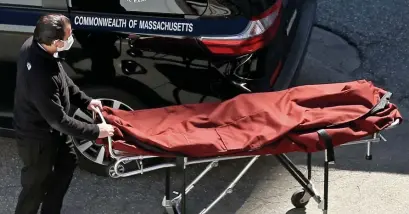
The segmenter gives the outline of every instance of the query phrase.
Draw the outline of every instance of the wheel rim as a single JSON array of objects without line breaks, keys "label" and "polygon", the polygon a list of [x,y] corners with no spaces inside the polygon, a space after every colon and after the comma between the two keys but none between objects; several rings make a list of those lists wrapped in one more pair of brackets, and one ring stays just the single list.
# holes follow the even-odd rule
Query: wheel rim
[{"label": "wheel rim", "polygon": [[[96,144],[95,141],[84,140],[73,137],[70,137],[74,145],[77,149],[82,155],[84,157],[93,162],[97,164],[106,166],[112,163],[111,159],[105,156],[106,151],[104,146]],[[119,109],[129,111],[134,110],[129,106],[122,102],[117,100],[106,98],[98,98],[102,102],[103,106],[107,106],[115,109]],[[73,117],[78,120],[90,123],[94,123],[95,115],[92,111],[78,109],[74,112]]]}]

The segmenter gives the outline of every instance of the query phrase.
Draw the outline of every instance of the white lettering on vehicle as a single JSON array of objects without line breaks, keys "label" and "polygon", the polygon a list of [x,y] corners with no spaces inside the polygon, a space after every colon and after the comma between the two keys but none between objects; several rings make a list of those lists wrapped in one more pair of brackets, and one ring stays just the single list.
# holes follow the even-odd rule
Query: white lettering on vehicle
[{"label": "white lettering on vehicle", "polygon": [[76,16],[74,19],[75,26],[76,25],[80,25],[95,26],[112,27],[123,28],[127,26],[127,20],[125,19],[108,18],[96,17],[90,17]]},{"label": "white lettering on vehicle", "polygon": [[140,20],[139,24],[139,28],[141,29],[156,30],[168,31],[187,32],[193,32],[193,24],[191,23],[170,22],[162,21],[148,21]]},{"label": "white lettering on vehicle", "polygon": [[151,30],[171,31],[182,32],[193,32],[194,28],[193,23],[173,22],[166,21],[138,20],[130,19],[130,20],[119,18],[90,17],[84,16],[75,16],[74,21],[74,25],[85,26],[104,27],[127,28],[135,28]]}]

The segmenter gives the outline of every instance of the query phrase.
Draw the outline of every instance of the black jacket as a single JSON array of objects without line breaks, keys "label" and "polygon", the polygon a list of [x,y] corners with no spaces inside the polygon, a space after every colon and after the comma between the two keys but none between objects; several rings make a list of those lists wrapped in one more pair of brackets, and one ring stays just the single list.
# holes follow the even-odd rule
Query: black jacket
[{"label": "black jacket", "polygon": [[71,105],[71,103],[84,110],[88,105],[91,99],[76,86],[68,76],[61,65],[61,59],[55,57],[48,53],[36,42],[30,37],[23,45],[20,50],[20,57],[17,64],[17,73],[14,106],[14,127],[18,136],[44,140],[48,139],[52,140],[56,133],[62,133],[67,135],[89,140],[93,140],[97,138],[99,134],[99,130],[97,125],[83,122],[75,119],[67,115]]}]

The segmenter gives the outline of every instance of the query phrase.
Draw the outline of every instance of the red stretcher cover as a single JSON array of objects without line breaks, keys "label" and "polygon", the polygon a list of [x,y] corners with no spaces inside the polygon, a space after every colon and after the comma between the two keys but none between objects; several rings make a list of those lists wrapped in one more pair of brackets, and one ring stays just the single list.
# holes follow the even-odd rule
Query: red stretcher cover
[{"label": "red stretcher cover", "polygon": [[113,139],[113,148],[136,155],[151,155],[164,156],[185,155],[189,157],[204,157],[228,155],[249,155],[278,154],[298,151],[307,152],[313,152],[325,149],[325,144],[319,137],[317,131],[324,128],[332,138],[334,147],[370,135],[387,127],[396,119],[402,119],[397,107],[393,104],[388,104],[382,109],[374,114],[368,114],[387,92],[365,80],[359,80],[350,82],[310,85],[300,86],[277,92],[270,92],[243,94],[222,102],[179,105],[153,109],[126,111],[104,107],[102,113],[108,124],[114,125],[116,130]]}]

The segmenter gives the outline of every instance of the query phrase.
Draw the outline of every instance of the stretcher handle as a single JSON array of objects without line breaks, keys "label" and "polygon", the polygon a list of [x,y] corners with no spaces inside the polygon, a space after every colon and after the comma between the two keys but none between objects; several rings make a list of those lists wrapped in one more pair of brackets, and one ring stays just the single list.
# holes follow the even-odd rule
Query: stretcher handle
[{"label": "stretcher handle", "polygon": [[[108,145],[109,145],[108,149],[110,154],[112,158],[118,159],[119,157],[113,152],[112,145],[112,137],[110,136],[106,137],[108,138]],[[96,107],[92,106],[91,108],[96,112],[97,112],[97,113],[101,119],[101,120],[103,124],[107,124],[105,118],[104,118],[100,109]]]},{"label": "stretcher handle", "polygon": [[106,120],[104,118],[100,109],[96,107],[92,106],[91,107],[94,112],[97,112],[102,121],[103,124],[106,124]]}]

